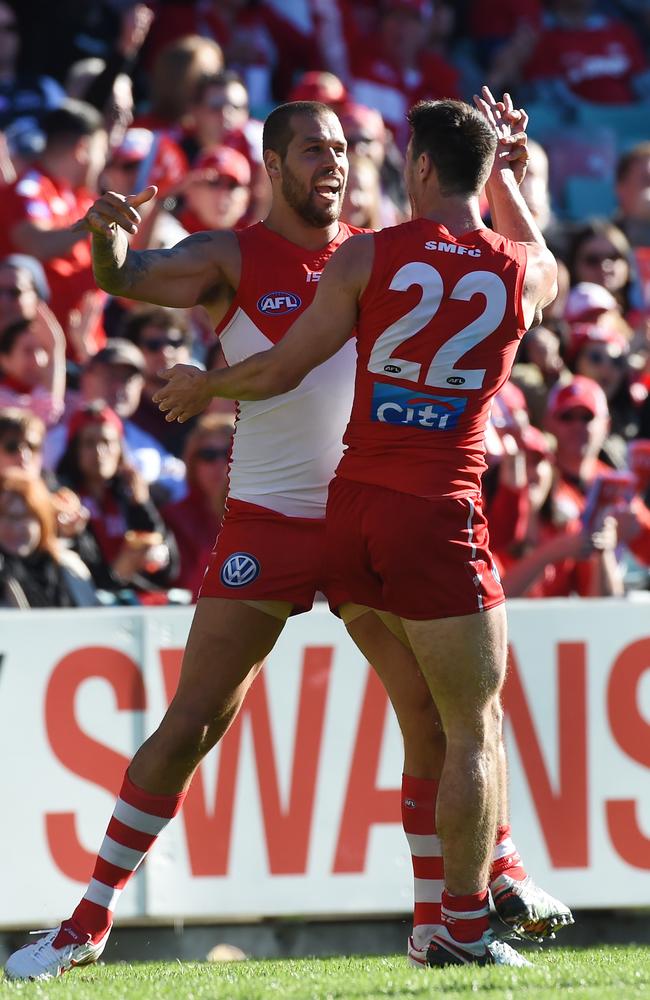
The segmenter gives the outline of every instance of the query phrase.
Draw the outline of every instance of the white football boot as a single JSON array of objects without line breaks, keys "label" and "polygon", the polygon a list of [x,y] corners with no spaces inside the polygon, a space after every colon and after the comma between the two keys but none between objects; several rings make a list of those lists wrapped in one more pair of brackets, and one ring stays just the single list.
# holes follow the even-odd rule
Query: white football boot
[{"label": "white football boot", "polygon": [[516,880],[504,873],[496,877],[490,884],[490,890],[495,909],[499,918],[520,936],[537,941],[554,938],[556,930],[574,923],[572,913],[568,907],[536,885],[530,876],[522,880]]},{"label": "white football boot", "polygon": [[38,941],[25,945],[10,956],[5,965],[5,977],[11,980],[43,980],[55,978],[75,967],[95,963],[102,954],[110,933],[110,928],[97,943],[93,943],[88,936],[76,935],[80,940],[73,940],[75,932],[66,927],[66,942],[55,948],[55,942],[61,930],[61,926],[52,930],[34,933],[45,934]]}]

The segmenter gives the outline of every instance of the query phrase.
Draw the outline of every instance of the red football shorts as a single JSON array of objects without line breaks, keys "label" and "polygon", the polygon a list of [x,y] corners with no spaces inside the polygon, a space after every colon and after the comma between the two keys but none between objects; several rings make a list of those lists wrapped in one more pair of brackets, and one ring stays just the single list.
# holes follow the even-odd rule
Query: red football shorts
[{"label": "red football shorts", "polygon": [[206,570],[199,596],[251,601],[284,601],[294,604],[294,613],[308,611],[312,606],[317,592],[323,592],[333,610],[347,601],[347,594],[331,584],[326,575],[325,542],[325,520],[287,516],[263,507],[230,498],[227,503],[227,510]]},{"label": "red football shorts", "polygon": [[326,521],[327,548],[331,576],[345,588],[352,602],[389,612],[406,619],[427,620],[465,615],[489,609],[503,603],[505,599],[497,570],[488,547],[488,530],[480,499],[425,498],[335,477],[330,485]]}]

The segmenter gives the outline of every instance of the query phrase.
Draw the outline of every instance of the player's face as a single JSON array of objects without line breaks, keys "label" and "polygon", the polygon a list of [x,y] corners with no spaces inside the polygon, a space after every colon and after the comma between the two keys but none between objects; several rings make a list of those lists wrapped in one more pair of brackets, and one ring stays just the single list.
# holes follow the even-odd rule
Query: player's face
[{"label": "player's face", "polygon": [[306,223],[319,228],[328,226],[340,217],[348,171],[347,144],[338,118],[333,113],[322,117],[314,117],[307,115],[296,115],[292,120],[294,134],[281,167],[282,194],[289,205]]}]

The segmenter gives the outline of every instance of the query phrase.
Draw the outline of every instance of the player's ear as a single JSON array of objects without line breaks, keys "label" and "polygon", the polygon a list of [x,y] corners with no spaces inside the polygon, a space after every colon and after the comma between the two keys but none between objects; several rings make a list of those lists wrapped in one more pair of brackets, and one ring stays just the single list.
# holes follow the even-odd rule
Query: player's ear
[{"label": "player's ear", "polygon": [[433,165],[430,157],[428,153],[423,151],[417,158],[416,165],[416,172],[421,180],[424,181],[428,179],[433,169]]},{"label": "player's ear", "polygon": [[267,173],[271,179],[278,179],[281,175],[281,159],[279,155],[276,151],[270,149],[266,149],[263,154],[264,163]]}]

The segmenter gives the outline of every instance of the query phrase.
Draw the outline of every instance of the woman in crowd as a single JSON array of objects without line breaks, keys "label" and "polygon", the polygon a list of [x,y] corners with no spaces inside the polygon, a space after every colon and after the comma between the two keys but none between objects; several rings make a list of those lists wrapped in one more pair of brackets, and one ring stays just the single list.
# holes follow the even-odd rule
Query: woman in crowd
[{"label": "woman in crowd", "polygon": [[42,454],[45,429],[43,421],[31,412],[15,408],[0,409],[0,473],[9,468],[20,468],[34,478],[40,478],[42,467]]},{"label": "woman in crowd", "polygon": [[57,321],[49,325],[33,320],[19,319],[0,331],[0,406],[26,408],[41,417],[48,426],[54,424],[63,413],[66,375],[65,362],[65,338]]},{"label": "woman in crowd", "polygon": [[24,609],[32,607],[70,607],[95,605],[97,601],[89,570],[75,553],[63,547],[56,536],[56,515],[49,493],[44,483],[24,469],[7,468],[0,472],[0,606]]},{"label": "woman in crowd", "polygon": [[76,492],[90,515],[86,529],[74,539],[74,546],[89,567],[97,587],[114,593],[127,587],[143,593],[165,590],[177,572],[177,552],[173,536],[166,531],[163,520],[150,499],[146,483],[124,460],[122,423],[114,411],[100,404],[78,411],[69,424],[67,447],[57,467],[57,472],[62,482]]},{"label": "woman in crowd", "polygon": [[600,219],[592,219],[576,230],[568,248],[567,259],[572,287],[580,282],[591,282],[603,287],[615,297],[625,315],[632,309],[631,294],[633,279],[632,251],[626,236],[614,223]]},{"label": "woman in crowd", "polygon": [[163,518],[176,536],[180,557],[180,570],[174,582],[177,586],[191,590],[195,601],[223,516],[228,482],[228,462],[234,429],[234,418],[227,414],[210,413],[201,417],[187,440],[183,457],[187,467],[188,496],[180,501],[162,508]]},{"label": "woman in crowd", "polygon": [[647,396],[646,388],[634,380],[634,372],[630,365],[629,343],[617,329],[600,324],[576,324],[572,327],[567,352],[568,365],[574,373],[590,378],[599,384],[607,398],[611,422],[610,433],[606,442],[603,457],[613,466],[622,468],[625,464],[627,442],[638,435],[640,416],[640,406]]}]

